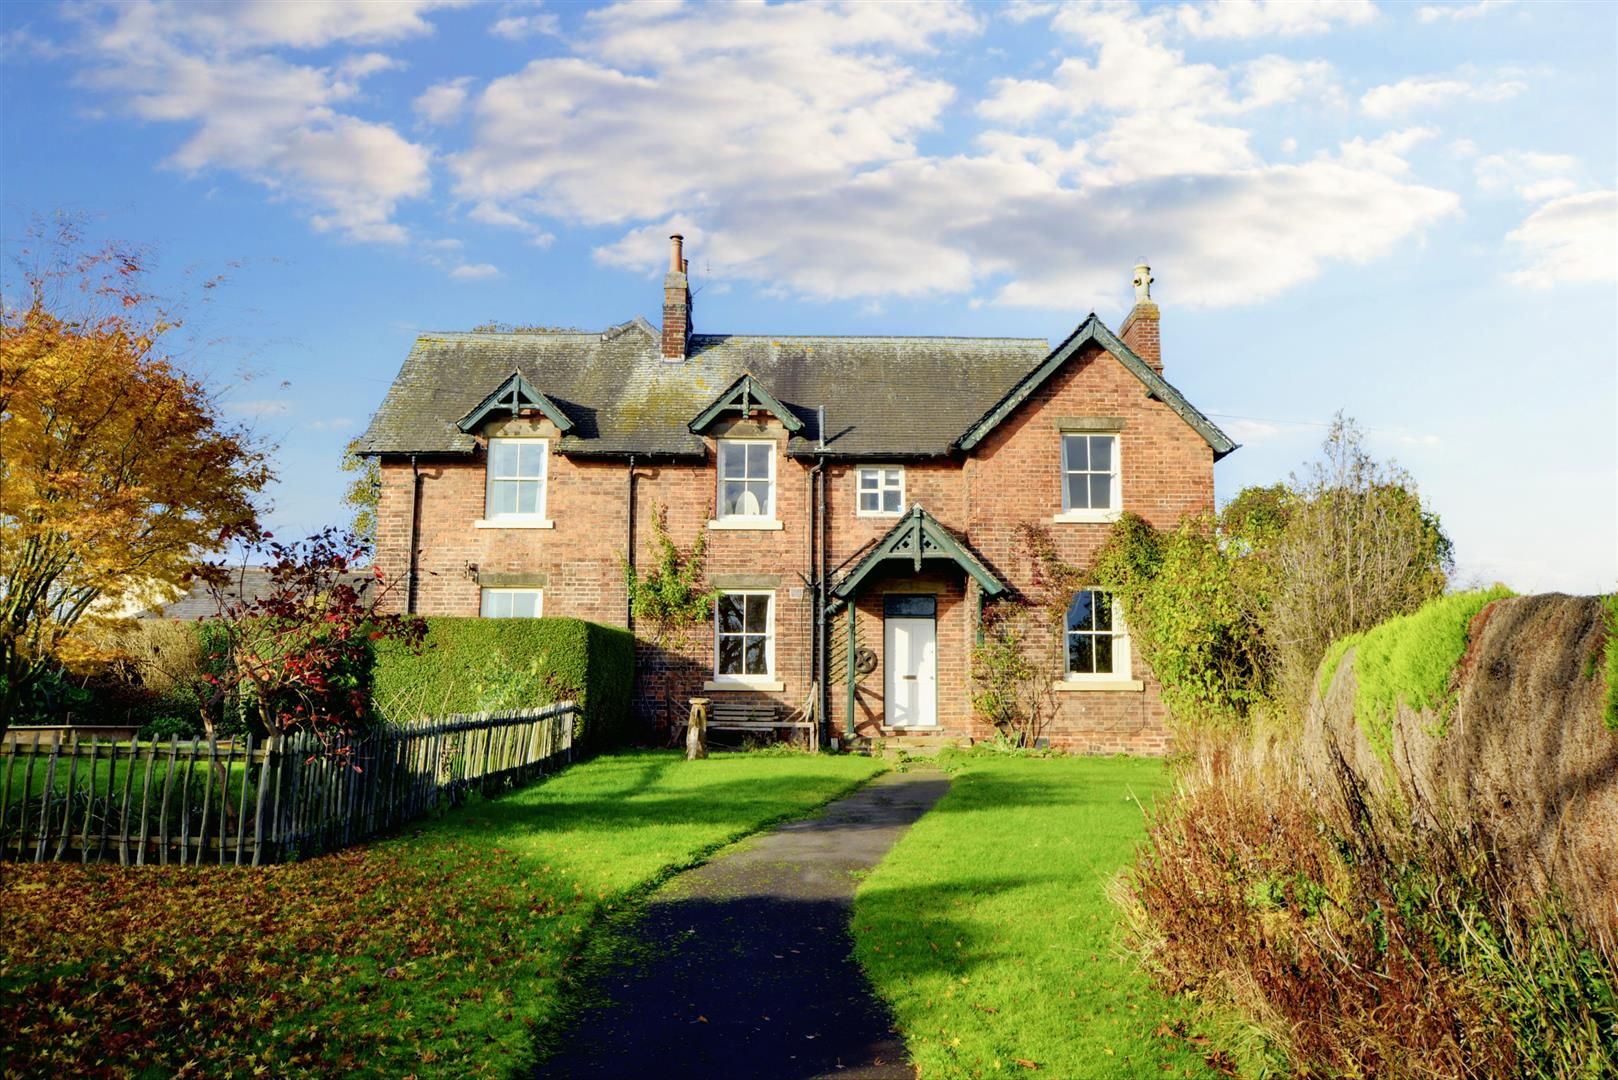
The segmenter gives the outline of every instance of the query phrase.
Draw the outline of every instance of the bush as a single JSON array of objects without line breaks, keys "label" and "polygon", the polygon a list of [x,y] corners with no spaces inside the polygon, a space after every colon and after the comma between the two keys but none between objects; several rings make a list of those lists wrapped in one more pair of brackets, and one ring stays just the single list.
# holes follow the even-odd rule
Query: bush
[{"label": "bush", "polygon": [[1583,932],[1553,895],[1524,903],[1509,900],[1515,891],[1485,832],[1446,824],[1429,830],[1397,826],[1390,814],[1355,812],[1372,796],[1340,761],[1337,790],[1326,799],[1302,789],[1281,769],[1238,759],[1230,770],[1192,782],[1155,820],[1133,875],[1127,902],[1132,941],[1162,984],[1243,1015],[1250,1054],[1274,1071],[1290,1075],[1537,1077],[1579,1078],[1609,1075],[1618,1065],[1618,955],[1611,943]]},{"label": "bush", "polygon": [[1319,690],[1323,697],[1349,646],[1354,648],[1353,669],[1356,677],[1355,718],[1371,745],[1386,762],[1392,751],[1392,723],[1398,706],[1435,713],[1442,725],[1453,708],[1455,671],[1467,649],[1472,621],[1489,603],[1515,594],[1502,585],[1490,589],[1453,594],[1431,601],[1409,615],[1397,616],[1366,631],[1333,642],[1319,673]]},{"label": "bush", "polygon": [[571,618],[503,619],[435,617],[427,619],[427,635],[420,653],[393,642],[378,642],[374,684],[376,707],[387,721],[404,722],[432,716],[535,706],[568,699],[577,700],[582,712],[577,746],[590,753],[629,742],[633,734],[630,709],[634,675],[634,639],[630,632]]}]

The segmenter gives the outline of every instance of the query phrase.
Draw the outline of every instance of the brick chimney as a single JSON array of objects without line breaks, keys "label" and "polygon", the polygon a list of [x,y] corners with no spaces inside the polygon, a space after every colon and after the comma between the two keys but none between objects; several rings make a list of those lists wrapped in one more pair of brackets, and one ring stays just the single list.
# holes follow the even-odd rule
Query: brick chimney
[{"label": "brick chimney", "polygon": [[1134,269],[1135,304],[1121,326],[1119,338],[1159,374],[1163,372],[1160,338],[1160,312],[1157,304],[1151,299],[1150,287],[1154,280],[1143,256]]},{"label": "brick chimney", "polygon": [[675,234],[670,237],[671,243],[670,268],[665,277],[661,343],[663,359],[668,362],[681,362],[687,357],[691,333],[691,299],[686,271],[688,264],[683,255],[683,235]]}]

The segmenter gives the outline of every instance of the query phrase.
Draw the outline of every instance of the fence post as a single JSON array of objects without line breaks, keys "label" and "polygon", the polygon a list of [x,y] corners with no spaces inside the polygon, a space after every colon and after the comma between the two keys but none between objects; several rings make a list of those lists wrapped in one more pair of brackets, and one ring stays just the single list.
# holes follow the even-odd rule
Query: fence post
[{"label": "fence post", "polygon": [[[70,759],[67,789],[67,797],[64,801],[63,824],[61,836],[53,859],[59,862],[65,859],[71,831],[71,817],[73,796],[76,790],[76,781],[78,741],[77,732],[69,732],[69,751]],[[93,762],[92,764],[92,785],[93,790]]]},{"label": "fence post", "polygon": [[[5,773],[2,787],[0,787],[0,858],[4,858],[9,849],[10,843],[9,814],[14,767],[17,755],[18,741],[16,733],[11,731],[5,756]],[[26,792],[24,792],[24,804],[26,801]]]},{"label": "fence post", "polygon": [[136,856],[136,865],[144,865],[148,840],[148,818],[150,795],[158,742],[154,739],[147,744],[147,758],[142,791],[139,845]]},{"label": "fence post", "polygon": [[164,865],[169,864],[171,840],[169,811],[171,790],[177,763],[178,745],[178,735],[171,734],[169,751],[160,810],[160,862]]},{"label": "fence post", "polygon": [[132,789],[132,783],[138,751],[138,739],[132,738],[129,744],[129,760],[126,772],[121,803],[119,831],[120,833],[119,848],[120,865],[128,865],[129,861],[128,843],[129,839],[129,807]]},{"label": "fence post", "polygon": [[50,804],[53,793],[55,769],[59,750],[59,733],[53,731],[51,756],[47,765],[43,791],[41,797],[41,812],[39,836],[34,859],[36,863],[44,861],[44,855],[47,844],[50,818]]}]

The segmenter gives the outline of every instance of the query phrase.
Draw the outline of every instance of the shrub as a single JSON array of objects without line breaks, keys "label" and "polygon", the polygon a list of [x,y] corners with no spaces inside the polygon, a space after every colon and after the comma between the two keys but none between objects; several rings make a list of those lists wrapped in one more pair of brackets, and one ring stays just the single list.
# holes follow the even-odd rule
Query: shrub
[{"label": "shrub", "polygon": [[1422,830],[1396,825],[1389,814],[1361,812],[1370,794],[1339,759],[1339,790],[1326,800],[1297,786],[1285,770],[1238,761],[1232,768],[1187,783],[1177,800],[1155,815],[1129,885],[1126,907],[1132,942],[1162,984],[1239,1013],[1260,1036],[1259,1056],[1278,1072],[1300,1075],[1539,1077],[1575,1078],[1608,1075],[1618,1064],[1618,951],[1582,933],[1554,897],[1519,904],[1485,832],[1448,823]]},{"label": "shrub", "polygon": [[1467,648],[1472,621],[1489,603],[1515,594],[1499,585],[1490,589],[1454,594],[1435,599],[1409,615],[1397,616],[1366,631],[1334,642],[1320,671],[1320,691],[1324,693],[1349,646],[1354,648],[1353,668],[1356,679],[1355,718],[1373,748],[1387,761],[1392,749],[1391,734],[1394,715],[1401,705],[1417,711],[1432,711],[1443,724],[1454,705],[1454,674]]},{"label": "shrub", "polygon": [[627,631],[569,618],[511,619],[428,617],[427,634],[420,653],[390,641],[377,644],[374,680],[376,703],[384,718],[395,723],[444,714],[533,706],[571,698],[578,701],[582,713],[577,745],[589,753],[625,743],[632,737],[630,706],[634,675],[634,639]]}]

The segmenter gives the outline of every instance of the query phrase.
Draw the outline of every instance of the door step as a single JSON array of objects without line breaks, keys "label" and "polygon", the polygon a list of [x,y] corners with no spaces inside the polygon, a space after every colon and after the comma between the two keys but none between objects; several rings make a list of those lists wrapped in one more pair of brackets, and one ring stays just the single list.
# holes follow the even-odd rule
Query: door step
[{"label": "door step", "polygon": [[964,747],[971,744],[967,737],[954,734],[929,732],[923,733],[900,729],[884,729],[880,735],[870,736],[856,736],[851,739],[845,739],[844,744],[849,751],[887,758],[895,758],[903,755],[929,757],[934,756],[945,747]]}]

